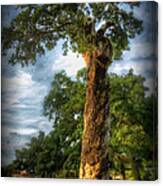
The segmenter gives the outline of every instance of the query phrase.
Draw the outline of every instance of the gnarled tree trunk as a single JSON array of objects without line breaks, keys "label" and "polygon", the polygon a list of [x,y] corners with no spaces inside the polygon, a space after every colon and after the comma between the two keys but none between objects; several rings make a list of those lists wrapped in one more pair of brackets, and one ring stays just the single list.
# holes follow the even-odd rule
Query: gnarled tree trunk
[{"label": "gnarled tree trunk", "polygon": [[92,58],[85,55],[85,59],[88,65],[88,69],[87,76],[88,77],[87,82],[86,99],[84,115],[84,126],[82,142],[81,162],[80,167],[80,178],[87,179],[98,179],[102,177],[104,173],[108,170],[108,152],[105,143],[105,137],[107,132],[106,121],[108,119],[109,109],[109,95],[108,97],[109,90],[109,86],[107,81],[106,83],[106,74],[108,67],[109,61],[105,56],[101,56],[98,59],[95,54]]}]

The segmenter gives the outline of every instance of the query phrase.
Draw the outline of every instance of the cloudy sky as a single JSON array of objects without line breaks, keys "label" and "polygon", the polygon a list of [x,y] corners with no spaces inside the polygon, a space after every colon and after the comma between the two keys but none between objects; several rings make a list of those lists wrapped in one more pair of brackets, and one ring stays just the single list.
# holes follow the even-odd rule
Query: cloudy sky
[{"label": "cloudy sky", "polygon": [[[52,129],[52,125],[43,114],[43,103],[44,97],[48,94],[54,74],[64,69],[67,73],[67,75],[73,78],[76,74],[78,70],[84,67],[84,64],[81,56],[78,57],[70,51],[67,56],[62,56],[61,41],[56,48],[50,51],[47,51],[45,57],[37,58],[37,62],[34,66],[30,65],[23,68],[18,65],[12,66],[7,63],[9,56],[3,56],[2,59],[2,164],[8,164],[15,156],[15,149],[23,147],[25,143],[29,142],[30,138],[37,135],[40,130],[41,130],[47,133]],[[142,3],[140,7],[135,9],[135,16],[143,20],[144,31],[138,36],[134,40],[130,41],[130,51],[125,51],[123,54],[123,60],[115,61],[109,69],[109,73],[112,72],[119,74],[126,74],[130,68],[133,68],[135,74],[140,74],[146,77],[146,84],[150,89],[151,93],[155,72],[154,68],[157,61],[157,49],[155,46],[157,35],[156,36],[155,17],[155,8],[152,3],[148,2],[149,3]],[[8,25],[16,13],[13,5],[9,7],[2,7],[2,25]]]}]

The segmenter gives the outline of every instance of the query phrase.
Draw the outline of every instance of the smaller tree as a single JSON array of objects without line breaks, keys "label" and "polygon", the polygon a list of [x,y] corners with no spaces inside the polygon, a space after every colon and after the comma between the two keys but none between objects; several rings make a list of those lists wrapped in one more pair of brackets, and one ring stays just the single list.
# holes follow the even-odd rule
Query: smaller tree
[{"label": "smaller tree", "polygon": [[[57,147],[57,151],[59,155],[59,161],[61,162],[60,158],[60,154],[63,154],[63,160],[60,167],[53,169],[56,170],[55,177],[78,177],[80,164],[81,143],[81,139],[83,127],[83,115],[85,98],[86,80],[86,73],[85,69],[78,72],[77,76],[75,81],[73,81],[68,77],[66,75],[63,71],[55,75],[52,83],[52,87],[49,93],[46,97],[44,103],[44,113],[53,123],[54,131],[52,132],[52,136],[53,141],[51,141],[52,147],[54,142]],[[52,150],[55,156],[56,151]],[[57,160],[54,164],[59,162]],[[50,158],[54,159],[54,157]]]},{"label": "smaller tree", "polygon": [[[111,123],[112,129],[109,146],[113,154],[112,157],[112,161],[116,166],[118,165],[119,172],[123,173],[123,178],[125,178],[125,171],[121,170],[126,166],[129,168],[132,168],[132,173],[131,178],[136,180],[147,179],[156,179],[157,175],[151,175],[151,171],[147,164],[145,166],[144,162],[157,161],[157,158],[155,159],[149,156],[155,152],[153,137],[154,137],[153,131],[153,123],[154,119],[153,114],[156,114],[153,109],[155,104],[150,104],[156,100],[152,98],[154,96],[147,97],[145,92],[149,89],[144,85],[145,78],[141,76],[137,76],[133,74],[133,70],[130,70],[127,75],[123,76],[119,76],[115,74],[112,74],[110,83],[111,89],[111,96],[110,94],[111,102],[111,111],[110,109],[111,117]],[[149,174],[146,178],[144,173]],[[157,168],[152,166],[155,170]]]}]

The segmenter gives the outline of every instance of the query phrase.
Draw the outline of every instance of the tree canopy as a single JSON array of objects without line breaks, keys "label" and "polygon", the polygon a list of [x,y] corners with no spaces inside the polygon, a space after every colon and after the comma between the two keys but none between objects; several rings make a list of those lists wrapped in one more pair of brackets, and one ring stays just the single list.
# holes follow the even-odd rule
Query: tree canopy
[{"label": "tree canopy", "polygon": [[13,48],[10,61],[12,64],[21,63],[22,65],[30,63],[35,63],[37,56],[45,53],[46,49],[50,50],[54,48],[59,40],[62,40],[63,44],[63,51],[65,55],[68,50],[82,54],[87,51],[91,53],[96,50],[96,48],[105,47],[100,44],[104,38],[109,44],[112,55],[110,55],[112,59],[117,59],[121,57],[123,50],[129,50],[129,38],[133,38],[142,31],[142,21],[141,21],[134,17],[133,10],[134,7],[139,5],[139,3],[133,2],[128,3],[116,2],[110,2],[106,3],[88,3],[66,4],[25,5],[18,6],[18,15],[13,19],[8,27],[3,28],[2,37],[2,47],[4,54],[6,49]]}]

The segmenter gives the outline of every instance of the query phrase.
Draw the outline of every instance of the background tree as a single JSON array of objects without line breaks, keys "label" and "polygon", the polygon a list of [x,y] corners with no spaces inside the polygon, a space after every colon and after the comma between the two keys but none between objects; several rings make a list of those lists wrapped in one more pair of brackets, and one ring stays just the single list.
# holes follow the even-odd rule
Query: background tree
[{"label": "background tree", "polygon": [[51,89],[44,102],[44,113],[49,119],[53,124],[53,129],[48,135],[44,137],[42,132],[38,137],[32,138],[31,142],[26,146],[22,149],[16,151],[16,159],[13,163],[12,170],[27,170],[30,176],[40,177],[71,178],[77,178],[79,174],[80,161],[81,145],[81,141],[83,125],[83,114],[85,98],[86,80],[85,74],[85,70],[81,70],[78,74],[75,81],[72,81],[63,71],[55,75],[53,80]]},{"label": "background tree", "polygon": [[37,162],[36,160],[38,157],[39,152],[44,150],[43,145],[43,144],[45,137],[44,133],[40,131],[39,135],[37,137],[33,137],[31,140],[31,142],[27,144],[24,148],[20,150],[16,150],[16,160],[13,162],[14,166],[13,168],[15,169],[22,170],[26,170],[29,174],[33,175],[34,171],[35,173],[35,168],[37,164],[35,163]]},{"label": "background tree", "polygon": [[[157,132],[156,130],[157,126],[156,117],[157,113],[156,109],[157,99],[154,95],[147,96],[146,93],[148,90],[148,88],[144,86],[145,78],[141,76],[137,76],[133,74],[133,70],[131,70],[124,76],[119,76],[113,73],[110,77],[110,81],[111,91],[110,98],[111,106],[110,113],[112,130],[109,145],[111,150],[113,154],[113,158],[112,162],[116,167],[118,164],[119,173],[124,171],[120,169],[125,169],[124,165],[125,167],[133,169],[129,173],[132,179],[138,180],[145,179],[149,179],[153,180],[157,178],[157,166],[154,164],[157,164],[157,154],[156,156],[157,148],[157,141],[156,137]],[[153,170],[152,172],[149,163],[153,162],[152,168]],[[149,171],[145,171],[146,168]],[[125,170],[124,172],[124,178],[125,176]]]},{"label": "background tree", "polygon": [[[88,70],[87,73],[88,78],[87,82],[86,99],[84,115],[84,125],[81,157],[80,178],[101,178],[107,163],[107,154],[105,144],[106,122],[109,112],[108,84],[106,81],[106,72],[113,59],[117,59],[121,57],[123,51],[129,49],[129,38],[133,38],[142,31],[141,21],[135,19],[132,9],[139,4],[137,3],[118,3],[89,3],[77,4],[35,5],[25,5],[19,6],[19,13],[11,23],[9,27],[3,29],[2,38],[2,49],[14,48],[10,61],[12,64],[21,63],[22,65],[35,62],[38,55],[44,54],[46,48],[50,50],[56,46],[57,42],[61,39],[63,40],[63,50],[65,55],[70,48],[74,52],[81,53],[86,61]],[[128,6],[126,12],[123,5]]]}]

